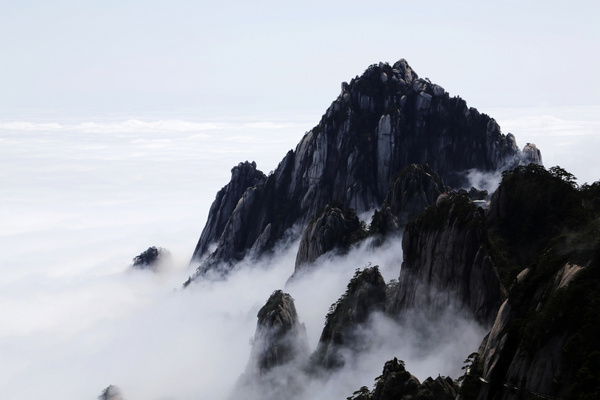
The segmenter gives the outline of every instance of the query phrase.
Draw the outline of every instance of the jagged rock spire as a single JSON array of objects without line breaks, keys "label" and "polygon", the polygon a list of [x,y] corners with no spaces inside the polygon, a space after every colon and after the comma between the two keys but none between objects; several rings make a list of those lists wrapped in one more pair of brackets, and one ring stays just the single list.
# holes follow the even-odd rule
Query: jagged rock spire
[{"label": "jagged rock spire", "polygon": [[237,261],[250,253],[257,256],[270,249],[294,226],[302,228],[327,204],[338,199],[343,209],[352,208],[359,213],[381,206],[393,178],[403,167],[412,163],[427,164],[450,186],[460,186],[465,180],[465,170],[495,171],[511,167],[531,158],[522,156],[512,135],[503,135],[494,119],[471,108],[460,97],[452,97],[441,87],[417,76],[404,59],[391,66],[386,63],[373,64],[360,76],[343,85],[341,93],[328,109],[318,124],[304,135],[294,151],[290,150],[273,173],[266,178],[257,172],[239,186],[232,175],[232,182],[218,194],[192,260],[198,260],[205,256],[211,243],[216,244],[216,249],[198,270],[197,274],[220,267],[225,272]]}]

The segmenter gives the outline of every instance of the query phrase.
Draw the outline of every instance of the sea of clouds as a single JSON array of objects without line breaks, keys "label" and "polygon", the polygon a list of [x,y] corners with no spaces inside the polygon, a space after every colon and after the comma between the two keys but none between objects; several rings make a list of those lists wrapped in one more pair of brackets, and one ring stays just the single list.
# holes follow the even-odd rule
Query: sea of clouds
[{"label": "sea of clouds", "polygon": [[[110,383],[121,387],[126,400],[214,398],[226,398],[247,363],[258,311],[275,289],[283,289],[294,297],[300,320],[306,325],[310,347],[315,349],[328,308],[343,293],[356,268],[379,264],[386,281],[398,277],[402,256],[399,239],[376,251],[365,245],[343,258],[324,258],[315,273],[285,286],[293,271],[297,242],[281,247],[274,257],[241,267],[221,281],[201,281],[182,291],[181,285],[194,270],[189,261],[215,193],[229,181],[231,167],[244,160],[254,161],[267,174],[317,121],[307,120],[286,121],[256,118],[235,118],[216,121],[185,119],[140,119],[46,120],[32,119],[0,120],[0,242],[0,390],[4,399],[95,399]],[[478,346],[484,331],[476,325],[462,320],[449,337],[417,351],[421,333],[409,327],[397,327],[385,319],[372,321],[376,346],[359,362],[326,381],[307,388],[306,398],[345,398],[362,385],[371,386],[385,361],[397,356],[420,379],[439,374],[457,377],[464,358]],[[538,144],[546,166],[560,165],[579,178],[579,184],[600,179],[595,152],[600,146],[600,123],[598,106],[566,109],[498,109],[493,114],[505,132],[515,133],[520,148],[528,141]],[[152,245],[166,247],[173,256],[169,265],[158,274],[128,269],[133,257]]]}]

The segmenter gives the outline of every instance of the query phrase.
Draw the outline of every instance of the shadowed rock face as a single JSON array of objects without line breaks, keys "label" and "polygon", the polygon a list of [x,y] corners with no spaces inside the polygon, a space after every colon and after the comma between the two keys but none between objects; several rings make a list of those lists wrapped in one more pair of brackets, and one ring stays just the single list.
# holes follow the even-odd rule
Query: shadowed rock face
[{"label": "shadowed rock face", "polygon": [[[209,243],[217,243],[217,248],[199,270],[198,275],[221,264],[225,273],[231,264],[248,254],[259,255],[274,246],[292,226],[299,225],[301,229],[328,203],[338,199],[343,209],[352,208],[359,213],[380,206],[388,192],[390,181],[404,167],[412,163],[429,164],[448,185],[460,185],[463,181],[463,172],[474,168],[484,171],[492,171],[512,167],[523,160],[512,135],[504,135],[494,120],[467,106],[464,100],[450,97],[441,87],[419,78],[404,59],[392,65],[382,64],[370,66],[362,76],[342,85],[342,91],[315,128],[306,133],[294,151],[288,152],[275,171],[264,179],[254,179],[255,183],[244,180],[242,185],[229,184],[221,191],[211,209],[209,220],[192,259],[198,260],[206,254]],[[230,200],[224,202],[225,193],[231,193]],[[240,190],[225,189],[235,187]]]},{"label": "shadowed rock face", "polygon": [[402,242],[404,256],[397,289],[390,302],[389,314],[398,315],[415,308],[433,318],[450,305],[466,309],[482,323],[491,323],[503,299],[504,290],[491,258],[484,211],[476,206],[466,195],[453,194],[440,196],[436,204],[431,206],[422,214],[407,225]]},{"label": "shadowed rock face", "polygon": [[428,378],[422,383],[405,369],[404,363],[396,358],[385,363],[382,374],[376,381],[376,385],[373,391],[369,392],[367,387],[363,387],[352,396],[347,399],[349,400],[451,400],[455,399],[458,391],[458,387],[451,378],[444,378],[439,376],[436,379]]},{"label": "shadowed rock face", "polygon": [[345,361],[341,353],[343,349],[356,351],[368,344],[364,339],[356,336],[356,329],[366,322],[372,313],[378,311],[384,311],[386,298],[386,286],[384,280],[379,271],[378,267],[374,266],[357,272],[348,285],[346,292],[332,307],[326,318],[326,323],[321,335],[317,348],[311,357],[311,363],[313,367],[328,369],[334,369],[343,366]]},{"label": "shadowed rock face", "polygon": [[124,399],[119,388],[115,385],[111,385],[107,387],[107,388],[103,390],[101,394],[98,398],[100,400],[122,400]]},{"label": "shadowed rock face", "polygon": [[402,169],[392,182],[390,188],[382,206],[381,211],[376,211],[373,217],[370,229],[372,233],[386,234],[402,230],[410,220],[424,211],[426,207],[435,202],[440,194],[447,191],[441,179],[436,172],[431,169],[428,165],[410,164]]},{"label": "shadowed rock face", "polygon": [[257,314],[258,319],[255,334],[252,340],[251,354],[245,372],[238,380],[231,394],[229,399],[272,400],[286,398],[293,398],[302,392],[306,383],[303,369],[308,359],[308,343],[304,324],[300,323],[298,317],[292,297],[278,289],[271,295],[266,303]]},{"label": "shadowed rock face", "polygon": [[337,207],[328,205],[324,209],[320,214],[309,222],[304,231],[301,238],[297,255],[294,274],[298,273],[303,269],[305,269],[319,257],[324,254],[334,249],[343,252],[348,250],[350,245],[361,239],[366,235],[354,210],[350,209],[343,211]]},{"label": "shadowed rock face", "polygon": [[253,340],[251,356],[247,371],[248,375],[263,374],[275,367],[283,365],[297,358],[301,358],[309,353],[305,328],[299,321],[293,300],[290,295],[278,290],[271,295],[266,304],[262,307],[257,316],[258,318],[256,330]]}]

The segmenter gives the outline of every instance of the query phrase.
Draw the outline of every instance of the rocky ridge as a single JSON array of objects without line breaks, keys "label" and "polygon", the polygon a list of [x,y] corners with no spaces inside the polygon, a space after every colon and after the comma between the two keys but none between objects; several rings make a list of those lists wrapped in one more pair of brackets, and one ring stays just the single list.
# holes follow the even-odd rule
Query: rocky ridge
[{"label": "rocky ridge", "polygon": [[[263,179],[263,174],[253,170],[252,179],[239,181],[232,172],[232,181],[220,191],[211,208],[211,213],[192,258],[194,263],[208,256],[195,275],[201,275],[208,270],[220,268],[225,273],[234,262],[249,254],[257,256],[270,249],[296,224],[302,228],[326,205],[337,199],[344,209],[353,208],[358,213],[380,207],[389,189],[391,180],[403,167],[412,163],[427,164],[452,186],[459,186],[465,182],[464,174],[469,170],[496,171],[532,161],[536,151],[521,152],[517,147],[514,136],[502,134],[498,125],[492,118],[469,107],[458,97],[452,97],[441,87],[419,77],[404,59],[392,65],[384,63],[370,66],[363,75],[343,84],[341,93],[329,108],[317,126],[305,134],[295,150],[290,150],[273,173]],[[208,251],[213,242],[217,247],[212,253]]]},{"label": "rocky ridge", "polygon": [[[224,266],[249,254],[257,256],[271,248],[293,225],[306,226],[300,265],[336,248],[344,249],[348,232],[344,213],[351,208],[360,212],[380,206],[382,210],[376,212],[367,234],[379,234],[386,240],[404,227],[403,245],[404,261],[396,286],[386,286],[382,279],[369,290],[349,290],[361,286],[361,273],[349,284],[348,291],[331,309],[318,346],[309,364],[325,370],[339,368],[344,362],[340,349],[360,354],[362,344],[352,332],[378,310],[404,324],[410,323],[408,310],[415,309],[433,318],[449,303],[467,312],[491,329],[476,353],[472,354],[458,399],[576,398],[598,398],[600,380],[597,308],[600,304],[600,228],[600,183],[577,187],[572,176],[558,167],[543,169],[539,150],[529,143],[519,152],[512,135],[503,135],[493,120],[469,107],[459,98],[450,98],[442,88],[418,77],[403,60],[391,66],[385,64],[373,65],[361,76],[342,86],[342,92],[315,128],[306,134],[294,152],[290,150],[275,172],[243,192],[227,220],[218,239],[208,234],[200,241],[218,244],[201,273],[217,263]],[[477,190],[453,192],[443,185],[442,179],[452,187],[460,186],[465,171],[475,168],[485,171],[507,170],[486,211],[471,200],[482,195]],[[396,396],[416,398],[421,383],[413,383],[409,377],[388,386],[388,393],[404,388]],[[427,380],[427,399],[452,387],[447,379]],[[355,398],[382,398],[377,390],[359,390]],[[417,166],[403,178],[396,174],[412,162],[430,165]],[[388,378],[396,372],[405,377],[397,362],[389,365]],[[336,199],[340,206],[330,205]]]},{"label": "rocky ridge", "polygon": [[375,387],[371,392],[365,385],[346,400],[428,400],[432,399],[439,400],[452,400],[456,398],[458,391],[458,386],[451,378],[445,377],[439,377],[435,379],[428,378],[422,383],[414,376],[409,373],[406,369],[403,362],[395,358],[384,364],[382,375],[377,378]]},{"label": "rocky ridge", "polygon": [[402,244],[404,256],[398,286],[391,301],[390,313],[400,314],[414,308],[433,318],[453,303],[458,309],[466,307],[479,322],[489,325],[493,320],[500,305],[506,294],[494,265],[487,233],[485,212],[471,201],[466,195],[456,193],[447,195],[440,195],[435,203],[407,225],[402,240]]}]

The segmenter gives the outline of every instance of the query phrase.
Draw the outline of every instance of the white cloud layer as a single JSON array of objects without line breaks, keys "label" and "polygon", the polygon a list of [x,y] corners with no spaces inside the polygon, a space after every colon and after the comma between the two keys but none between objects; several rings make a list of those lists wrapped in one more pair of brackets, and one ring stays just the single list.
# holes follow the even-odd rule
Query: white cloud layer
[{"label": "white cloud layer", "polygon": [[[0,262],[0,389],[6,399],[94,398],[110,383],[121,387],[127,400],[223,398],[246,365],[257,312],[274,289],[285,289],[295,298],[300,318],[306,325],[311,348],[315,348],[329,306],[339,297],[356,268],[379,264],[386,280],[398,277],[402,255],[398,239],[388,247],[373,252],[367,244],[343,259],[322,259],[323,267],[306,279],[284,285],[293,270],[295,249],[283,250],[279,257],[230,275],[228,281],[197,284],[185,291],[177,290],[192,271],[186,267],[216,192],[229,181],[231,167],[244,160],[254,160],[266,174],[316,121],[245,118],[211,122],[169,118],[154,119],[42,120],[38,118],[0,121],[0,236],[3,246]],[[521,147],[527,142],[534,142],[541,148],[546,166],[558,164],[575,174],[581,183],[600,179],[600,168],[595,161],[600,133],[597,106],[566,109],[502,109],[492,113],[505,132],[514,132]],[[402,327],[397,341],[383,343],[354,369],[346,370],[328,383],[309,388],[306,397],[318,392],[333,398],[344,398],[363,385],[370,386],[386,360],[395,356],[406,361],[407,369],[422,379],[430,374],[455,374],[465,356],[477,347],[482,332],[475,326],[464,324],[458,345],[439,344],[427,353],[414,353],[418,333]],[[175,256],[171,268],[157,275],[126,269],[132,258],[151,245],[166,247]],[[392,336],[397,327],[383,319],[376,319],[376,338]]]}]

